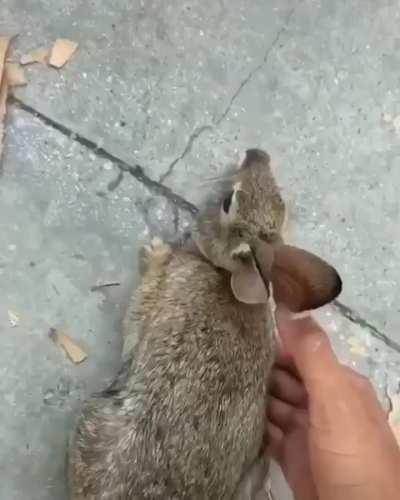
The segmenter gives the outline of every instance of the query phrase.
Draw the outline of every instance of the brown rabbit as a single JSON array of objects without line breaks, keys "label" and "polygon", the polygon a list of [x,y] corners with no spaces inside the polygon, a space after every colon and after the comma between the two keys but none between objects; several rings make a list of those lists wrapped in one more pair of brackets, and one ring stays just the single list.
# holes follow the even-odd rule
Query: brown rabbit
[{"label": "brown rabbit", "polygon": [[147,267],[124,323],[126,361],[118,377],[109,389],[85,402],[73,433],[69,454],[69,477],[72,500],[176,500],[231,499],[237,497],[242,481],[259,456],[263,441],[269,373],[274,359],[274,319],[268,299],[272,293],[276,302],[282,302],[295,312],[319,307],[335,298],[341,289],[341,281],[336,271],[316,256],[283,243],[281,234],[285,216],[285,207],[271,172],[268,155],[260,150],[249,150],[243,163],[231,179],[231,187],[202,211],[195,222],[191,238],[184,246],[171,247],[157,240],[147,250]]}]

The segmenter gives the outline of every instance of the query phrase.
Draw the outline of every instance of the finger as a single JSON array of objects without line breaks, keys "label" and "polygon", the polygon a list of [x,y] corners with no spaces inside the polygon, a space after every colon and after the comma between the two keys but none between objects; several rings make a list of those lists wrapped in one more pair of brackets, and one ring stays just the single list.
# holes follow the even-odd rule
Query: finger
[{"label": "finger", "polygon": [[[348,428],[354,428],[353,439],[361,432],[360,421],[364,422],[366,416],[378,423],[383,417],[380,409],[380,405],[371,385],[366,379],[354,376],[338,362],[326,334],[315,321],[310,318],[291,321],[285,314],[280,314],[278,309],[277,314],[278,326],[286,351],[291,355],[303,381],[308,394],[310,421],[314,428],[327,431],[329,435],[343,436]],[[343,445],[350,445],[350,441],[343,440]]]},{"label": "finger", "polygon": [[293,358],[288,352],[283,352],[283,351],[279,353],[278,354],[276,358],[275,365],[276,366],[277,366],[293,373],[297,373],[298,376],[298,372],[295,366]]},{"label": "finger", "polygon": [[307,394],[304,385],[294,376],[287,371],[279,368],[276,368],[272,371],[270,383],[270,394],[292,405],[297,406],[305,407],[307,403]]},{"label": "finger", "polygon": [[280,457],[283,444],[284,435],[281,429],[270,422],[267,422],[266,427],[266,446],[273,457],[279,462]]},{"label": "finger", "polygon": [[289,353],[285,351],[281,351],[277,356],[274,366],[278,368],[282,369],[288,372],[294,377],[301,381],[301,377],[293,359],[293,357]]},{"label": "finger", "polygon": [[277,322],[286,352],[292,357],[293,362],[305,384],[307,390],[311,389],[310,384],[314,386],[316,382],[322,384],[327,382],[327,377],[334,380],[341,367],[331,346],[326,334],[316,322],[311,317],[294,320],[290,320],[287,315],[281,314],[278,309],[277,314]]},{"label": "finger", "polygon": [[355,401],[353,388],[344,375],[343,368],[338,361],[326,334],[316,322],[310,318],[291,320],[285,315],[280,315],[278,310],[277,317],[278,326],[286,350],[292,357],[295,364],[303,381],[308,395],[310,422],[314,429],[324,429],[330,434],[342,434],[347,426],[354,423],[357,418],[361,418],[360,405]]},{"label": "finger", "polygon": [[295,408],[291,405],[274,397],[270,397],[268,408],[268,413],[267,413],[269,421],[278,427],[283,431],[287,430],[290,425],[292,421],[295,410]]}]

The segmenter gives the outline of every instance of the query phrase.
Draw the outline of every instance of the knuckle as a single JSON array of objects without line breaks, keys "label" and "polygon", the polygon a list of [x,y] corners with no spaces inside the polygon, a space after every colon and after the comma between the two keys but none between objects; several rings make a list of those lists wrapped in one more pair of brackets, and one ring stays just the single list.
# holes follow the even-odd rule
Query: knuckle
[{"label": "knuckle", "polygon": [[292,423],[296,425],[295,426],[304,428],[305,427],[307,426],[307,417],[304,411],[295,411],[292,416]]}]

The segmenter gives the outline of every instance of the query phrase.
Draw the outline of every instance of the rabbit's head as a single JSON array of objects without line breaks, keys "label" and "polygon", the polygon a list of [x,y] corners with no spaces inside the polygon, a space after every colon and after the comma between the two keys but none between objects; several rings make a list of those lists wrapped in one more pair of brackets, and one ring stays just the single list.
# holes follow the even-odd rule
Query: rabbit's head
[{"label": "rabbit's head", "polygon": [[253,149],[247,151],[242,165],[229,178],[229,186],[224,186],[220,195],[208,202],[206,207],[199,215],[194,226],[192,236],[202,254],[216,266],[225,269],[231,273],[231,285],[233,293],[239,301],[252,304],[266,302],[272,286],[275,302],[283,302],[294,312],[316,308],[334,299],[341,292],[341,280],[335,269],[313,254],[283,243],[282,234],[286,214],[285,205],[271,171],[269,155],[261,150]]}]

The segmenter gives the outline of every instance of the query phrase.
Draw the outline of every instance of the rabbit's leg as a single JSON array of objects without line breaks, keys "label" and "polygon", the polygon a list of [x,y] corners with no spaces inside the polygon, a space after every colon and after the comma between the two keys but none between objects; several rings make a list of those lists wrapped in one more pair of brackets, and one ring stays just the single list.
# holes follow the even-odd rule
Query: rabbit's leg
[{"label": "rabbit's leg", "polygon": [[149,273],[153,275],[158,274],[163,267],[169,259],[171,255],[172,251],[170,245],[164,242],[159,238],[153,238],[150,244],[143,247],[144,253],[143,257],[145,265],[144,274],[145,279]]},{"label": "rabbit's leg", "polygon": [[153,238],[150,244],[143,246],[140,257],[140,267],[142,276],[142,280],[141,284],[131,297],[122,324],[122,328],[124,340],[123,351],[123,356],[129,355],[137,344],[140,336],[139,331],[139,325],[142,320],[141,307],[144,301],[148,302],[157,301],[159,285],[164,275],[165,267],[169,260],[172,253],[171,247],[158,238]]}]

